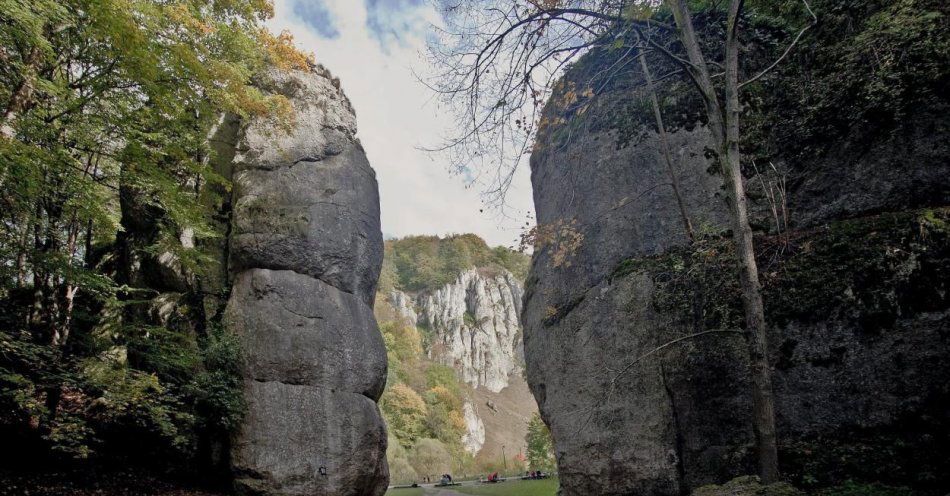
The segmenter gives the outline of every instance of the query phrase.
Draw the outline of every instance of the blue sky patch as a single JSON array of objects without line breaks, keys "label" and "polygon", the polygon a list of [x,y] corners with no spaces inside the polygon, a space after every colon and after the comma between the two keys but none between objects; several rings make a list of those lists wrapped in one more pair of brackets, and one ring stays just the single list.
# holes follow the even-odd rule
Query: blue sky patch
[{"label": "blue sky patch", "polygon": [[425,37],[428,25],[421,11],[425,6],[425,0],[363,0],[367,11],[367,28],[371,36],[379,41],[384,51],[388,49],[390,42],[405,46],[411,38],[420,38]]},{"label": "blue sky patch", "polygon": [[322,0],[296,0],[293,5],[293,14],[299,17],[320,36],[327,39],[334,39],[339,37],[340,33],[335,24],[335,20],[332,13],[326,6]]}]

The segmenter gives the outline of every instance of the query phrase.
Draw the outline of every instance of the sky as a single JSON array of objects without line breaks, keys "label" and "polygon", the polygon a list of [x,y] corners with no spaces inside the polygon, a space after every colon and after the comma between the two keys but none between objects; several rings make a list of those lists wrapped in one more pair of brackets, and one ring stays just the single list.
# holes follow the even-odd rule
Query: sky
[{"label": "sky", "polygon": [[387,238],[418,234],[476,233],[492,245],[514,245],[532,207],[528,167],[521,167],[507,198],[505,213],[484,206],[481,195],[485,187],[449,170],[446,158],[420,149],[439,145],[453,131],[451,119],[430,90],[417,80],[434,72],[425,60],[426,37],[440,16],[423,0],[275,0],[275,18],[268,23],[272,31],[290,30],[300,49],[314,53],[316,60],[337,76],[356,111],[359,137],[377,174],[380,189],[382,231]]}]

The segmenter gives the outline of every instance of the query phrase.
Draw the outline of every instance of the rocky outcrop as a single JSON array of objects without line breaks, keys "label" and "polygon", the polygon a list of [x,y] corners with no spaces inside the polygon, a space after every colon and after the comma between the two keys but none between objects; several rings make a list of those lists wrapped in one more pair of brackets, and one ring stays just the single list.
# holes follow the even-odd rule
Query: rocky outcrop
[{"label": "rocky outcrop", "polygon": [[[635,77],[618,77],[585,105],[586,114],[561,115],[556,93],[545,112],[545,121],[564,123],[544,129],[530,161],[538,224],[579,233],[584,242],[564,253],[555,242],[537,248],[526,285],[523,319],[526,369],[529,384],[555,440],[562,495],[675,495],[755,471],[746,353],[741,334],[725,332],[685,340],[656,351],[660,346],[698,331],[742,326],[729,238],[715,238],[729,229],[728,210],[708,156],[708,133],[700,124],[672,132],[676,176],[692,223],[717,241],[689,248],[656,135],[646,130],[630,146],[618,146],[618,130],[604,115],[633,107]],[[787,188],[792,238],[759,237],[765,286],[783,471],[792,477],[817,476],[827,481],[871,477],[932,489],[947,484],[948,465],[918,453],[947,453],[950,304],[946,275],[950,262],[945,209],[909,210],[950,205],[950,149],[927,130],[948,128],[946,117],[924,111],[901,135],[869,144],[845,141],[807,163],[791,165]],[[570,71],[560,91],[583,86],[598,68],[611,66],[613,54],[595,53]],[[752,195],[759,213],[770,208],[763,195]],[[870,467],[891,467],[886,474],[872,473]]]},{"label": "rocky outcrop", "polygon": [[[460,377],[470,388],[462,412],[466,427],[462,443],[467,452],[495,461],[502,454],[502,445],[513,448],[525,435],[528,420],[537,409],[522,377],[523,363],[522,332],[519,319],[523,291],[521,283],[510,272],[497,268],[473,268],[460,273],[454,281],[440,288],[414,295],[395,289],[388,294],[386,300],[398,314],[408,322],[427,330],[427,356],[432,360],[454,368]],[[503,406],[493,408],[496,403]]]},{"label": "rocky outcrop", "polygon": [[511,375],[520,373],[523,356],[519,318],[523,288],[510,272],[473,268],[461,273],[454,282],[436,290],[413,298],[398,290],[392,292],[388,300],[403,317],[433,331],[433,340],[428,351],[430,357],[456,369],[462,380],[474,387],[482,386],[493,392],[498,392],[508,386]]},{"label": "rocky outcrop", "polygon": [[230,242],[230,266],[234,281],[224,323],[241,338],[245,356],[243,368],[247,409],[242,429],[232,445],[232,463],[238,490],[244,494],[279,495],[371,495],[384,493],[389,478],[385,457],[387,435],[376,403],[386,382],[386,352],[371,308],[383,253],[376,178],[356,137],[355,114],[335,79],[319,66],[310,73],[273,73],[274,90],[288,98],[295,112],[295,126],[288,132],[253,121],[238,133],[233,165],[233,213]]},{"label": "rocky outcrop", "polygon": [[394,288],[390,293],[387,300],[399,316],[405,319],[410,325],[414,326],[418,325],[418,315],[415,309],[415,303],[412,297],[404,292]]},{"label": "rocky outcrop", "polygon": [[482,448],[485,442],[485,427],[484,423],[478,415],[474,407],[471,402],[466,401],[463,407],[464,420],[466,425],[466,431],[463,436],[462,443],[464,449],[470,453],[478,453]]}]

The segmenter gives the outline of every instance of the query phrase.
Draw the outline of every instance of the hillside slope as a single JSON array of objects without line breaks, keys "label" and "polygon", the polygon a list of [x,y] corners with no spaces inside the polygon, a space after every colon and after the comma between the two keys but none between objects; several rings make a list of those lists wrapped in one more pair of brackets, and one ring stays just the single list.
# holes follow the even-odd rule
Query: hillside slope
[{"label": "hillside slope", "polygon": [[390,376],[381,404],[391,435],[390,459],[394,481],[407,481],[448,472],[458,475],[479,473],[519,465],[518,455],[524,453],[524,440],[530,418],[537,408],[523,377],[523,353],[519,320],[523,290],[521,281],[527,266],[527,256],[502,248],[490,248],[474,234],[441,238],[422,236],[387,241],[383,269],[384,277],[377,294],[376,313],[389,350]]}]

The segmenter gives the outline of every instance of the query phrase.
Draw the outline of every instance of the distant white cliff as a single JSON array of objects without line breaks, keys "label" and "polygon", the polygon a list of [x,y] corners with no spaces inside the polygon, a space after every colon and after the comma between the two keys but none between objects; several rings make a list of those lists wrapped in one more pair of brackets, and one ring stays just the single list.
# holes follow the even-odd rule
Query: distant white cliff
[{"label": "distant white cliff", "polygon": [[510,376],[522,372],[523,352],[519,319],[523,289],[521,284],[510,272],[472,268],[460,274],[455,281],[436,290],[413,297],[396,289],[389,295],[390,303],[405,318],[432,331],[433,341],[428,351],[430,358],[456,369],[463,381],[474,387],[482,386],[492,392],[498,392],[508,386]]}]

